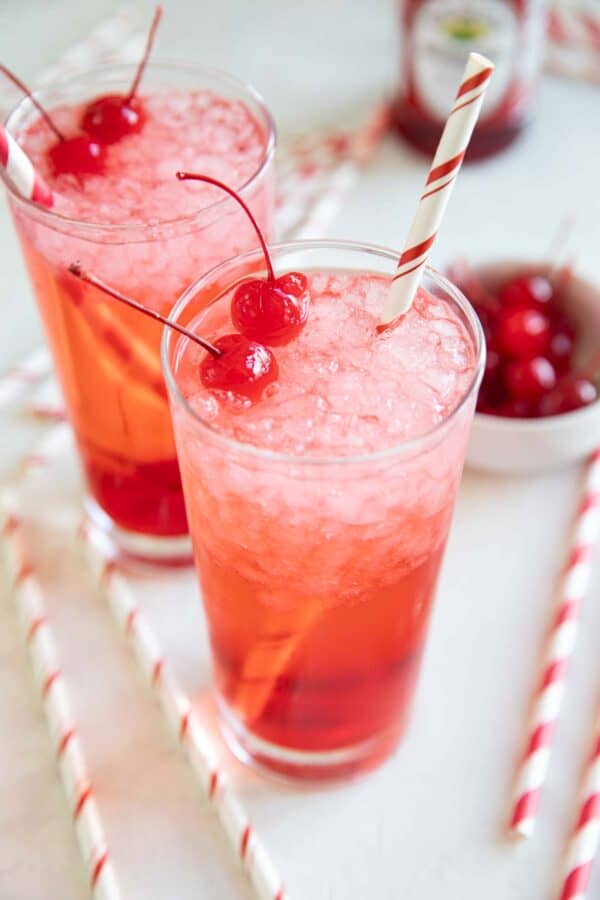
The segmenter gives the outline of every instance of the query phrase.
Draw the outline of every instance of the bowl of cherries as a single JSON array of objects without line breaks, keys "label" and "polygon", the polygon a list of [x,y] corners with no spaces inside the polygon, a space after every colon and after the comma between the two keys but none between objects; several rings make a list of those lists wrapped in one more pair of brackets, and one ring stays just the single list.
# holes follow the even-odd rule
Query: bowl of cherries
[{"label": "bowl of cherries", "polygon": [[600,445],[600,287],[575,274],[569,267],[557,269],[546,263],[533,264],[506,262],[471,268],[464,263],[452,265],[449,275],[475,307],[483,327],[488,353],[466,462],[475,468],[506,473],[526,473],[554,467],[585,457]]}]

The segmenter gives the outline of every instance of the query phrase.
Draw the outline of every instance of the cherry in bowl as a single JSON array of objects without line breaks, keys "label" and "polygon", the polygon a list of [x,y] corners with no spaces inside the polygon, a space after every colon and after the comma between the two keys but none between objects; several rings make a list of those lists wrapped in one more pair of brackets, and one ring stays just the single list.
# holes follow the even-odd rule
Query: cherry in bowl
[{"label": "cherry in bowl", "polygon": [[[480,394],[466,460],[470,467],[494,473],[517,474],[536,474],[544,470],[585,459],[600,445],[600,403],[597,399],[600,373],[600,285],[576,272],[559,269],[555,271],[545,262],[527,264],[510,260],[474,267],[468,273],[481,287],[474,297],[459,268],[449,275],[472,301],[481,319],[485,319],[489,363]],[[550,347],[543,357],[541,394],[535,382],[539,374],[539,363],[534,364],[533,387],[521,365],[515,374],[514,364],[520,356],[508,355],[498,347],[498,323],[503,307],[499,299],[500,287],[538,275],[553,284],[553,300],[534,307],[550,320],[551,336]],[[512,310],[524,308],[515,302],[507,307]],[[509,376],[512,392],[507,386],[507,371],[513,373]]]}]

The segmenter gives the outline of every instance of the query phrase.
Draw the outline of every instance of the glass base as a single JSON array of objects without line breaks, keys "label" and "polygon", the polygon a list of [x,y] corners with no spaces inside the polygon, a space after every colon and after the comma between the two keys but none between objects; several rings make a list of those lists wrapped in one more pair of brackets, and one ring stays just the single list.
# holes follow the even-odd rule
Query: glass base
[{"label": "glass base", "polygon": [[162,568],[169,567],[181,567],[191,565],[193,560],[191,540],[188,534],[175,537],[146,535],[121,528],[108,516],[92,498],[87,497],[84,504],[90,528],[90,539],[97,544],[104,554],[127,566]]},{"label": "glass base", "polygon": [[351,779],[367,773],[384,762],[397,747],[401,734],[401,729],[395,727],[379,734],[361,743],[333,750],[321,751],[296,750],[264,740],[251,732],[244,726],[223,699],[217,695],[220,727],[228,747],[241,762],[276,780],[297,786],[313,787],[336,781]]}]

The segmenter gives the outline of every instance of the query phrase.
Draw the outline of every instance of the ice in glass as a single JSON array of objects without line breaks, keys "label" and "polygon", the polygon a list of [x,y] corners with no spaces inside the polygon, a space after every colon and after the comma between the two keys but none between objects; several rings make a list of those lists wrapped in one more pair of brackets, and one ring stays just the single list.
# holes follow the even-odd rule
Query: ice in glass
[{"label": "ice in glass", "polygon": [[[343,775],[375,765],[391,751],[405,727],[423,651],[432,602],[462,468],[482,364],[482,338],[475,315],[459,291],[429,269],[411,311],[391,328],[379,333],[378,320],[398,253],[341,242],[301,242],[272,249],[277,272],[302,271],[308,279],[310,309],[307,324],[289,343],[273,348],[280,374],[255,402],[231,392],[206,390],[198,375],[206,351],[171,332],[163,337],[163,363],[167,371],[176,439],[197,568],[212,646],[217,693],[225,732],[238,753],[286,776],[312,780]],[[230,312],[233,289],[261,257],[251,254],[218,267],[190,288],[176,305],[171,317],[211,340],[234,330]]]}]

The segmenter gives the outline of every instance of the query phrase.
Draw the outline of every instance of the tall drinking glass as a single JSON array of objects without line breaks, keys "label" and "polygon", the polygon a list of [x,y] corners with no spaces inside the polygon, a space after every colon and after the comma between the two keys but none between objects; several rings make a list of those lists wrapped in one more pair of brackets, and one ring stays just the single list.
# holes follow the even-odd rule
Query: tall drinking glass
[{"label": "tall drinking glass", "polygon": [[[429,615],[458,487],[484,359],[484,346],[479,322],[464,296],[442,276],[428,268],[415,315],[432,319],[398,325],[398,335],[383,336],[377,363],[368,363],[378,317],[360,305],[382,300],[397,263],[397,252],[348,242],[311,241],[276,245],[272,250],[276,271],[302,271],[309,279],[312,311],[298,344],[272,348],[279,361],[280,387],[267,389],[268,398],[216,413],[216,401],[200,386],[198,346],[166,328],[162,351],[196,563],[212,648],[217,697],[223,729],[233,749],[243,758],[289,778],[312,780],[342,776],[374,766],[392,751],[405,727],[426,637]],[[190,287],[174,307],[170,318],[207,336],[232,329],[228,311],[233,288],[251,269],[264,268],[253,252],[221,264]],[[392,411],[396,390],[404,390],[406,416],[424,415],[408,440],[397,440],[406,423]],[[366,374],[355,381],[351,365],[361,366],[366,358]],[[354,295],[357,308],[341,313]],[[325,445],[338,448],[324,455],[319,448]]]},{"label": "tall drinking glass", "polygon": [[[170,563],[191,558],[184,503],[159,355],[160,325],[119,304],[65,272],[74,260],[126,294],[166,315],[190,280],[230,256],[257,246],[256,235],[235,202],[212,187],[190,206],[190,188],[175,181],[177,168],[190,168],[214,174],[238,186],[267,235],[272,231],[274,128],[269,112],[255,90],[226,74],[198,67],[150,64],[144,75],[141,98],[145,103],[147,120],[140,134],[109,147],[107,172],[91,177],[47,175],[56,194],[64,192],[52,209],[40,208],[17,193],[9,181],[5,181],[12,215],[41,313],[89,488],[87,507],[93,523],[114,541],[124,555]],[[136,67],[120,64],[90,70],[36,92],[36,96],[70,135],[79,124],[82,104],[100,95],[127,92]],[[46,165],[45,148],[52,137],[42,124],[36,131],[38,115],[30,101],[25,99],[8,118],[7,127],[40,166]],[[152,170],[157,180],[141,194],[136,185]],[[160,117],[168,109],[170,131]]]}]

